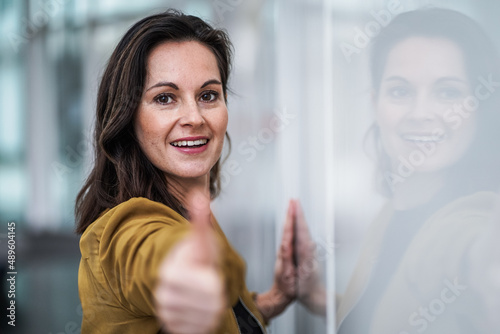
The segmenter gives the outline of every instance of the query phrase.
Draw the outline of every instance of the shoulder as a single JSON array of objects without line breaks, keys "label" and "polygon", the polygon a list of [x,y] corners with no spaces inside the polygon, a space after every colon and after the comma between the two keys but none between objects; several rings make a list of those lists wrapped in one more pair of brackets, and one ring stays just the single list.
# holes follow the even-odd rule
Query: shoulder
[{"label": "shoulder", "polygon": [[158,218],[162,217],[172,219],[178,221],[183,221],[186,219],[169,207],[161,203],[153,201],[149,199],[141,197],[134,197],[104,212],[100,219],[109,219],[113,217],[131,218],[150,217],[154,217]]},{"label": "shoulder", "polygon": [[[481,229],[483,225],[487,224],[494,213],[496,207],[500,201],[500,196],[494,192],[482,191],[470,195],[459,198],[451,202],[433,214],[426,223],[425,229],[434,231],[453,228],[457,232],[463,232]],[[459,230],[457,228],[466,230]]]},{"label": "shoulder", "polygon": [[126,222],[132,220],[144,220],[164,222],[168,224],[173,223],[186,223],[187,221],[184,217],[169,207],[161,203],[150,200],[146,198],[136,197],[137,198],[132,198],[106,211],[97,219],[95,223],[115,221]]},{"label": "shoulder", "polygon": [[[433,241],[437,244],[441,245],[445,244],[454,245],[460,244],[465,245],[486,227],[495,213],[495,209],[499,202],[500,198],[496,193],[483,191],[459,198],[449,203],[437,211],[427,219],[418,236],[419,240],[425,243]],[[439,242],[435,241],[439,238]]]},{"label": "shoulder", "polygon": [[89,226],[82,235],[80,244],[85,243],[86,240],[90,239],[99,241],[104,239],[108,239],[118,234],[141,235],[147,235],[170,226],[186,226],[190,223],[182,216],[169,207],[161,203],[150,200],[146,198],[136,197],[138,198],[132,198],[114,207],[103,212],[100,217]]},{"label": "shoulder", "polygon": [[459,198],[444,207],[431,217],[431,219],[442,219],[448,217],[465,217],[490,215],[499,201],[500,197],[497,193],[488,191],[481,191],[470,195]]},{"label": "shoulder", "polygon": [[[457,199],[439,210],[428,219],[413,241],[406,255],[407,262],[411,277],[419,277],[418,282],[426,281],[432,277],[428,272],[440,273],[452,278],[460,275],[463,262],[471,246],[478,241],[478,237],[483,234],[494,215],[496,206],[500,199],[498,195],[492,192],[479,192]],[[430,269],[423,272],[422,268]],[[425,275],[430,277],[421,277]]]}]

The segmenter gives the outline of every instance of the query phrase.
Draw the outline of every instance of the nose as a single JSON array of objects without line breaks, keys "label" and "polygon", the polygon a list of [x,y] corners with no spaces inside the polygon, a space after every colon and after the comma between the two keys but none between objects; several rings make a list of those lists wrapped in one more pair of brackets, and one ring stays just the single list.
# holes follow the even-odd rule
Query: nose
[{"label": "nose", "polygon": [[407,117],[415,121],[433,121],[436,117],[436,106],[432,99],[427,94],[423,93],[415,94],[414,100],[410,108],[410,111]]},{"label": "nose", "polygon": [[181,115],[179,122],[183,126],[187,126],[198,127],[204,124],[205,122],[204,118],[198,105],[195,101],[189,101],[182,106]]}]

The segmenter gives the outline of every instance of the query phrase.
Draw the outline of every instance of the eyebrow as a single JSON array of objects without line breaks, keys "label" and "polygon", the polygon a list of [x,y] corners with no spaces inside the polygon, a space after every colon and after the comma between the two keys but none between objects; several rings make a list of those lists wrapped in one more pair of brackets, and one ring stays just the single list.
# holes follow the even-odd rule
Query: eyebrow
[{"label": "eyebrow", "polygon": [[468,81],[460,78],[458,77],[451,76],[447,77],[443,77],[438,79],[437,82],[438,83],[449,81],[460,82],[458,83],[468,84]]},{"label": "eyebrow", "polygon": [[384,81],[400,81],[409,82],[406,79],[400,76],[391,76],[389,77],[384,79]]},{"label": "eyebrow", "polygon": [[[160,87],[164,87],[166,86],[171,87],[176,90],[179,90],[179,88],[175,83],[171,82],[161,81],[150,87],[146,90],[146,92],[154,88]],[[211,79],[202,84],[200,88],[203,88],[209,85],[214,84],[222,85],[222,84],[219,80],[213,79]]]},{"label": "eyebrow", "polygon": [[[467,81],[458,77],[452,76],[445,76],[447,77],[442,77],[437,80],[436,83],[440,83],[448,81],[452,81],[461,83],[465,84],[469,83]],[[399,76],[391,76],[383,80],[386,81],[401,81],[408,82],[408,80],[403,77]]]}]

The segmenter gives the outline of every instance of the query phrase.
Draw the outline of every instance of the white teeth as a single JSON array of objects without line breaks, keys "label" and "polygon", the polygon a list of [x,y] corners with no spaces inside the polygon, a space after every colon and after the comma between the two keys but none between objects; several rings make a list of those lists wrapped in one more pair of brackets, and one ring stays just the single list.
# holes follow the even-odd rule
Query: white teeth
[{"label": "white teeth", "polygon": [[418,142],[434,142],[438,143],[444,141],[445,137],[445,135],[439,135],[441,136],[435,135],[402,135],[403,140]]},{"label": "white teeth", "polygon": [[206,139],[198,139],[200,140],[190,141],[179,141],[171,143],[173,146],[180,147],[186,147],[184,146],[190,147],[195,146],[204,145],[209,141]]}]

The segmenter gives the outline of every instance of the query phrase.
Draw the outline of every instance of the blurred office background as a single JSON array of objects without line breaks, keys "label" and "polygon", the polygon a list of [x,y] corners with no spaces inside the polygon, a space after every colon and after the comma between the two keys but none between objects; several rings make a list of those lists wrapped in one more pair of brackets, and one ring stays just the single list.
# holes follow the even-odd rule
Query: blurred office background
[{"label": "blurred office background", "polygon": [[[364,231],[383,200],[366,185],[371,183],[373,165],[363,150],[363,137],[372,120],[371,115],[365,49],[348,62],[339,47],[340,43],[352,41],[356,28],[373,19],[371,11],[384,9],[393,1],[345,0],[147,0],[132,2],[112,0],[0,0],[0,233],[0,246],[5,253],[7,222],[16,221],[17,259],[17,333],[78,333],[81,317],[77,286],[79,257],[78,238],[74,233],[74,199],[89,169],[92,156],[91,135],[97,87],[108,58],[119,39],[134,22],[147,15],[174,8],[199,16],[228,31],[235,46],[234,69],[230,83],[233,93],[229,99],[230,126],[233,148],[223,172],[224,191],[212,206],[227,236],[247,261],[247,284],[251,290],[263,291],[269,288],[272,281],[274,261],[288,198],[301,198],[313,237],[317,241],[322,275],[331,297],[335,291],[342,292],[352,269]],[[334,298],[329,298],[327,319],[310,314],[302,306],[294,306],[270,325],[271,333],[334,333]],[[454,8],[472,16],[492,28],[500,9],[495,1],[413,1],[401,1],[402,11],[430,4]],[[277,116],[283,126],[278,129],[270,125]],[[0,327],[4,333],[4,316]]]}]

